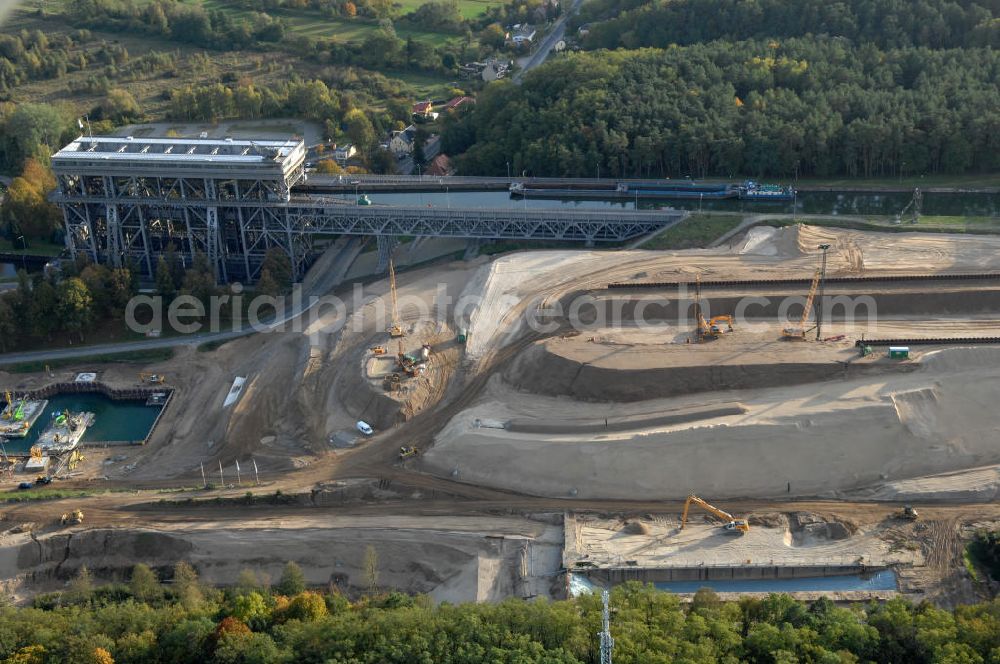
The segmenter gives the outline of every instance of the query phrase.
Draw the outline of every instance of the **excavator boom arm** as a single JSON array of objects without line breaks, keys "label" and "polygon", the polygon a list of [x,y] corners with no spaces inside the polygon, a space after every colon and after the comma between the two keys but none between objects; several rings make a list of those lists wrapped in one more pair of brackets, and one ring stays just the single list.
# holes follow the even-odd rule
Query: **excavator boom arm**
[{"label": "excavator boom arm", "polygon": [[746,530],[745,521],[741,519],[737,519],[731,514],[714,506],[700,498],[694,495],[689,495],[685,503],[682,517],[681,530],[686,526],[689,510],[692,502],[715,516],[727,524],[732,523],[743,524],[743,526],[737,528],[741,530]]}]

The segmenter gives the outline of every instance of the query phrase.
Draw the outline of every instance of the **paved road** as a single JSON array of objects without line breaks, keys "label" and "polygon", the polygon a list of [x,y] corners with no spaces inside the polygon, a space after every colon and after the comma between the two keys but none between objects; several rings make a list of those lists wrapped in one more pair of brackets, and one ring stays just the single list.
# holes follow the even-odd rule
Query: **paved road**
[{"label": "paved road", "polygon": [[553,29],[541,44],[534,54],[531,55],[518,73],[513,78],[514,83],[520,83],[524,74],[544,62],[554,47],[556,43],[562,39],[565,33],[567,19],[577,12],[582,3],[582,0],[574,0],[570,10],[558,19]]},{"label": "paved road", "polygon": [[[256,331],[248,327],[239,330],[179,336],[109,344],[98,344],[47,350],[4,354],[0,354],[0,366],[23,362],[44,361],[105,354],[158,349],[200,344],[211,341],[225,341],[252,334]],[[310,296],[326,294],[335,284],[330,284],[330,279],[317,279],[320,286],[304,294],[298,306],[294,306],[282,319],[270,323],[266,326],[271,329],[281,326],[308,312],[317,302]],[[339,248],[339,252],[333,263],[333,270],[338,273],[338,284],[346,273],[346,267],[340,264],[348,258],[352,263],[357,255],[361,241],[350,241]]]}]

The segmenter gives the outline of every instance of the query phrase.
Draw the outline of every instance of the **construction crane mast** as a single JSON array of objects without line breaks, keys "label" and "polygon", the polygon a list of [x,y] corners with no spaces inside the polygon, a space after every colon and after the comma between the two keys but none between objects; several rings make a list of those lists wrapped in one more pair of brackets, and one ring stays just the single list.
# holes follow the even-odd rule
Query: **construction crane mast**
[{"label": "construction crane mast", "polygon": [[[389,335],[394,338],[401,337],[404,335],[400,325],[398,309],[397,292],[394,265],[390,256],[389,265],[390,293],[391,301],[391,321],[389,329]],[[403,346],[400,342],[400,348]]]},{"label": "construction crane mast", "polygon": [[683,530],[687,522],[689,510],[692,503],[698,505],[724,522],[723,528],[728,532],[736,532],[740,534],[744,534],[750,531],[747,519],[738,519],[731,514],[712,505],[700,498],[692,494],[687,497],[684,507],[680,529]]},{"label": "construction crane mast", "polygon": [[806,325],[811,315],[814,301],[822,273],[822,269],[816,269],[806,300],[802,316],[797,326],[784,328],[782,334],[782,338],[788,340],[804,340],[807,333]]}]

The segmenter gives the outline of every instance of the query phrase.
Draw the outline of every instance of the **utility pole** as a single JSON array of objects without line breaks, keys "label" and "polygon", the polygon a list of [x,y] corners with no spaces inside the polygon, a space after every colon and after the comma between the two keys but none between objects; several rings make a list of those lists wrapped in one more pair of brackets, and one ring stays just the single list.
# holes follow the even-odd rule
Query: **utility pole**
[{"label": "utility pole", "polygon": [[612,653],[614,645],[614,641],[611,635],[610,628],[609,591],[606,589],[602,591],[603,618],[602,619],[602,630],[599,634],[600,640],[600,664],[612,664]]},{"label": "utility pole", "polygon": [[822,250],[822,261],[820,282],[819,293],[819,297],[816,306],[816,317],[817,321],[816,332],[816,339],[818,342],[821,338],[822,316],[824,301],[824,295],[827,260],[827,254],[830,244],[821,244],[817,247]]}]

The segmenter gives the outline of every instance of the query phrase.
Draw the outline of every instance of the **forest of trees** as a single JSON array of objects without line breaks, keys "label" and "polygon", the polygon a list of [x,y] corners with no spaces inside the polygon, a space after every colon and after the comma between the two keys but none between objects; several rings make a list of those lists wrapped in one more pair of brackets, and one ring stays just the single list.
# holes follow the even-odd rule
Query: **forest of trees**
[{"label": "forest of trees", "polygon": [[865,177],[947,173],[993,172],[1000,169],[1000,56],[994,48],[1000,35],[1000,0],[825,0],[732,2],[728,0],[591,0],[572,21],[584,52],[560,55],[526,75],[524,85],[494,84],[482,94],[476,108],[448,126],[443,149],[450,154],[465,153],[456,163],[463,174],[503,174],[509,161],[513,172],[557,176],[731,177],[739,174],[783,178],[842,175]]},{"label": "forest of trees", "polygon": [[[110,322],[122,326],[127,303],[138,293],[140,270],[135,263],[118,268],[93,263],[82,253],[75,262],[65,261],[60,275],[33,274],[19,270],[17,288],[0,293],[0,352],[51,344],[55,336],[63,335],[66,341],[86,340],[90,332]],[[153,280],[156,294],[163,298],[163,312],[177,296],[189,295],[201,302],[209,320],[212,311],[210,298],[230,292],[217,284],[211,267],[204,254],[196,253],[191,261],[185,261],[171,246],[157,262]],[[293,276],[289,259],[281,249],[273,248],[266,255],[259,278],[253,289],[255,294],[280,296],[290,292]],[[232,310],[224,307],[219,312],[227,321],[231,319]],[[273,312],[268,306],[257,311],[265,317]],[[242,305],[249,307],[250,297]]]},{"label": "forest of trees", "polygon": [[[199,663],[240,664],[316,663],[371,664],[597,664],[601,612],[600,597],[592,595],[559,602],[509,600],[499,604],[433,605],[428,597],[379,592],[376,584],[353,602],[332,587],[324,592],[307,589],[300,569],[290,562],[274,585],[246,569],[236,584],[221,591],[201,584],[194,569],[181,562],[172,570],[164,570],[171,583],[163,585],[149,566],[137,565],[127,581],[98,587],[84,567],[64,592],[38,596],[32,608],[0,608],[0,662],[24,664]],[[836,607],[828,598],[805,604],[782,595],[723,604],[712,591],[701,590],[686,607],[676,597],[630,581],[611,593],[615,664],[788,663],[982,664],[1000,659],[1000,602],[961,607],[951,612],[897,598],[883,604]]]},{"label": "forest of trees", "polygon": [[584,48],[636,48],[648,46],[664,48],[672,44],[685,45],[716,40],[739,41],[747,39],[786,38],[810,35],[842,36],[858,44],[871,43],[883,48],[924,47],[936,49],[976,46],[1000,46],[1000,2],[996,0],[825,0],[757,0],[753,2],[734,2],[730,0],[673,0],[669,2],[651,2],[647,0],[593,0],[584,5],[574,25],[588,25],[588,32],[583,40]]},{"label": "forest of trees", "polygon": [[792,178],[801,175],[880,176],[906,174],[988,172],[1000,169],[1000,52],[990,49],[933,50],[915,47],[881,50],[872,45],[857,46],[836,37],[718,42],[671,48],[583,52],[560,57],[528,73],[522,86],[501,82],[487,87],[472,110],[445,128],[443,150],[449,154],[465,153],[457,162],[463,174],[502,174],[508,160],[514,172],[556,176],[728,176],[743,174]]}]

